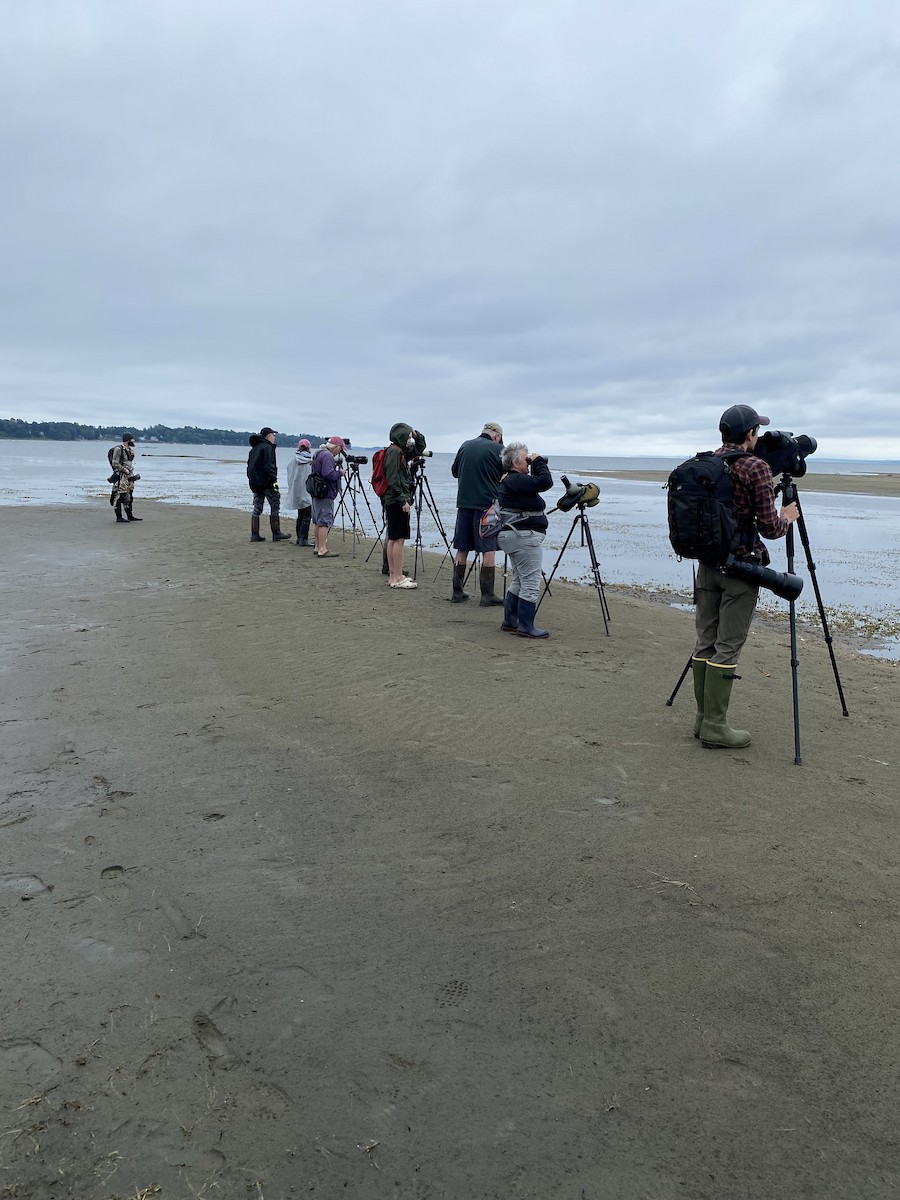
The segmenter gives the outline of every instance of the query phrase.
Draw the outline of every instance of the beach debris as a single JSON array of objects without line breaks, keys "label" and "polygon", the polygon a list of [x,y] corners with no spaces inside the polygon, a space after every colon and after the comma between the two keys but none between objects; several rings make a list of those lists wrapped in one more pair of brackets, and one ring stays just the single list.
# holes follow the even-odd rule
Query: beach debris
[{"label": "beach debris", "polygon": [[658,891],[664,886],[672,886],[684,891],[688,891],[702,901],[702,898],[692,885],[686,881],[665,877],[661,873],[644,868],[646,872],[654,877],[654,881],[649,885]]}]

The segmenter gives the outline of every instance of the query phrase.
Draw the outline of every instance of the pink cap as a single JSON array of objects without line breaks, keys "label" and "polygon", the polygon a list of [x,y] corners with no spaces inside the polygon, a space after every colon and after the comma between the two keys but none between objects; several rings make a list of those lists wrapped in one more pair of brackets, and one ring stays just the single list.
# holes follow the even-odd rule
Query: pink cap
[{"label": "pink cap", "polygon": [[304,438],[299,440],[297,447],[297,449],[311,449],[311,444],[309,440]]},{"label": "pink cap", "polygon": [[338,436],[333,436],[328,439],[330,444],[338,447],[342,452],[346,452],[347,447],[346,446],[343,438]]}]

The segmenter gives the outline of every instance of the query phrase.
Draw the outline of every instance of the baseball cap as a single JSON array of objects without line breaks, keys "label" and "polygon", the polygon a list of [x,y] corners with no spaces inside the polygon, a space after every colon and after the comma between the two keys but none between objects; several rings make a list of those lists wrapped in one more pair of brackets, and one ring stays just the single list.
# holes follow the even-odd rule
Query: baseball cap
[{"label": "baseball cap", "polygon": [[331,436],[328,440],[330,444],[338,447],[342,452],[346,453],[347,448],[343,438],[338,436]]},{"label": "baseball cap", "polygon": [[755,409],[748,405],[739,404],[732,406],[725,411],[720,418],[719,427],[721,434],[730,441],[738,441],[739,437],[758,425],[765,426],[770,425],[770,419],[757,413]]},{"label": "baseball cap", "polygon": [[277,431],[270,427],[267,426],[260,429],[260,436],[265,437],[271,434],[276,434],[277,436]]},{"label": "baseball cap", "polygon": [[304,438],[299,440],[298,444],[297,449],[311,449],[311,444],[309,440]]},{"label": "baseball cap", "polygon": [[484,430],[495,433],[502,439],[503,435],[502,427],[496,422],[490,421],[485,423]]}]

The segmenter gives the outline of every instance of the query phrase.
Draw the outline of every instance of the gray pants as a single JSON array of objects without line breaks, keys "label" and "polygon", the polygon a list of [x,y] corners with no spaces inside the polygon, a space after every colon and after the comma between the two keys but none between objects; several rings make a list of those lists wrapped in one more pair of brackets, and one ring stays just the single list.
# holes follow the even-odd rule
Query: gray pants
[{"label": "gray pants", "polygon": [[758,586],[730,577],[702,564],[698,567],[696,593],[696,614],[695,618],[697,639],[693,657],[724,666],[735,665],[748,635],[758,597]]},{"label": "gray pants", "polygon": [[541,579],[542,555],[542,544],[546,536],[544,532],[511,530],[500,532],[498,539],[499,549],[508,555],[511,579],[508,585],[508,591],[526,602],[537,603]]}]

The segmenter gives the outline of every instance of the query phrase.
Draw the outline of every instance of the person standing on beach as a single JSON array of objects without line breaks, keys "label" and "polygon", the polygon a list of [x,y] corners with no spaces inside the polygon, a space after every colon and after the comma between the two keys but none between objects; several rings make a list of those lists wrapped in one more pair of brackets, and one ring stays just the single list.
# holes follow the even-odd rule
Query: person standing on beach
[{"label": "person standing on beach", "polygon": [[486,509],[496,500],[502,475],[501,454],[503,431],[498,423],[492,421],[485,423],[480,436],[462,443],[451,467],[452,476],[458,480],[457,515],[453,544],[457,552],[454,560],[452,603],[460,603],[469,599],[464,587],[468,554],[473,551],[483,556],[480,576],[481,606],[501,605],[504,601],[495,595],[495,555],[497,547],[496,537],[482,538],[480,529],[481,519]]},{"label": "person standing on beach", "polygon": [[410,536],[410,514],[413,497],[413,479],[408,460],[420,457],[426,446],[425,437],[407,424],[400,422],[392,426],[384,458],[384,465],[388,488],[383,498],[386,534],[386,549],[389,572],[389,586],[394,589],[411,590],[417,588],[417,583],[403,573],[403,557],[405,542]]},{"label": "person standing on beach", "polygon": [[267,540],[259,534],[261,516],[266,500],[270,508],[270,525],[273,541],[290,540],[289,535],[282,533],[280,527],[280,497],[278,488],[275,443],[277,432],[270,427],[263,427],[258,434],[250,435],[249,442],[251,448],[248,456],[247,471],[248,480],[253,496],[250,541],[261,542]]},{"label": "person standing on beach", "polygon": [[511,442],[503,448],[502,463],[506,471],[500,486],[498,499],[502,524],[498,539],[499,546],[508,556],[511,578],[504,600],[504,616],[500,629],[531,639],[545,639],[550,634],[534,625],[541,579],[542,547],[548,526],[545,501],[540,494],[554,486],[546,457],[530,453],[523,442]]},{"label": "person standing on beach", "polygon": [[[759,586],[701,563],[698,567],[695,594],[697,639],[691,662],[697,710],[694,732],[705,748],[743,748],[751,743],[751,733],[728,726],[727,715],[738,658],[747,638],[758,598]],[[799,509],[795,502],[776,510],[772,472],[768,464],[754,454],[761,425],[769,425],[769,418],[758,414],[750,405],[737,404],[724,411],[718,427],[724,443],[714,453],[720,457],[744,450],[744,455],[729,460],[733,497],[733,512],[738,524],[739,546],[733,551],[736,559],[764,566],[770,561],[768,553],[760,538],[760,533],[770,540],[784,537],[790,524],[798,519]]]},{"label": "person standing on beach", "polygon": [[333,436],[317,450],[311,461],[311,474],[320,476],[327,485],[325,495],[320,498],[312,496],[311,506],[316,558],[338,557],[337,552],[329,551],[327,547],[328,534],[334,523],[334,501],[338,495],[343,470],[338,468],[335,459],[338,454],[346,453],[346,446],[342,437]]},{"label": "person standing on beach", "polygon": [[306,486],[311,470],[311,445],[309,440],[304,438],[299,441],[294,455],[287,465],[287,482],[286,505],[289,509],[297,509],[296,530],[296,541],[298,546],[310,547],[312,543],[308,540],[311,518],[311,498]]},{"label": "person standing on beach", "polygon": [[[117,523],[123,523],[143,520],[133,515],[133,501],[134,485],[141,477],[133,471],[132,464],[135,458],[135,439],[132,433],[124,431],[120,444],[113,448],[110,457],[110,461],[115,479],[110,497],[110,504],[114,506]],[[121,515],[124,507],[126,516]]]}]

